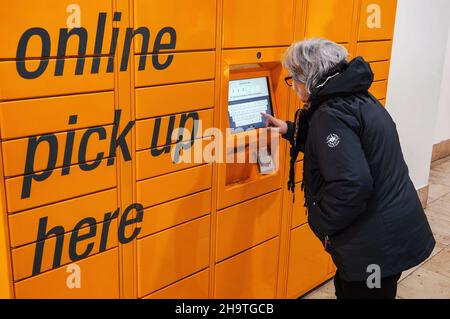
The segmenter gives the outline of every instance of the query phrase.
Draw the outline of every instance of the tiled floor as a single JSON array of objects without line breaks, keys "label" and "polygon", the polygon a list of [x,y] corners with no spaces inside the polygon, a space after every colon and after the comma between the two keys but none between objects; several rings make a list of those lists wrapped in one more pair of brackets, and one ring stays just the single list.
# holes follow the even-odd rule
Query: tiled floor
[{"label": "tiled floor", "polygon": [[[450,157],[433,163],[430,175],[430,184],[428,204],[426,211],[427,216],[437,242],[436,247],[429,259],[417,267],[405,272],[400,280],[398,288],[398,299],[450,299]],[[304,297],[306,299],[335,299],[333,281],[331,280]]]}]

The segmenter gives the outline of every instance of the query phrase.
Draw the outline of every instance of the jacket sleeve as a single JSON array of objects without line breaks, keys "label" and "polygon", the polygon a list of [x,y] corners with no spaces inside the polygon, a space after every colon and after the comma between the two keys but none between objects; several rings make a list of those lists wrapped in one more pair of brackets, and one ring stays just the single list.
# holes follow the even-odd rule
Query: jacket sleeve
[{"label": "jacket sleeve", "polygon": [[293,144],[294,128],[294,123],[290,121],[287,121],[286,123],[288,128],[287,133],[283,135],[282,134],[282,138],[286,139],[287,140],[291,143],[291,145]]},{"label": "jacket sleeve", "polygon": [[[295,123],[291,121],[287,121],[286,123],[288,128],[286,134],[282,135],[282,137],[290,142],[291,146],[294,144],[295,125]],[[300,109],[298,109],[295,114],[294,119],[296,119],[298,114],[299,111],[300,113]]]},{"label": "jacket sleeve", "polygon": [[358,124],[352,125],[329,110],[318,113],[311,131],[314,157],[324,180],[323,192],[317,196],[313,205],[317,205],[318,209],[314,209],[312,219],[318,229],[325,235],[332,236],[343,230],[354,222],[357,217],[367,209],[367,204],[373,190],[373,179],[359,137],[356,133]]}]

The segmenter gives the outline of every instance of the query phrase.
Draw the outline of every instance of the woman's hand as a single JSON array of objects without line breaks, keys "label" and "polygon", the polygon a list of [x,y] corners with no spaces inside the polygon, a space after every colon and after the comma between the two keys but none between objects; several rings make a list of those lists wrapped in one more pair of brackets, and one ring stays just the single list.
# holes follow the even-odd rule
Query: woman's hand
[{"label": "woman's hand", "polygon": [[283,135],[287,133],[288,128],[287,123],[280,119],[278,119],[270,115],[265,113],[261,113],[261,114],[265,120],[265,126],[268,127],[272,127],[279,128],[280,133]]}]

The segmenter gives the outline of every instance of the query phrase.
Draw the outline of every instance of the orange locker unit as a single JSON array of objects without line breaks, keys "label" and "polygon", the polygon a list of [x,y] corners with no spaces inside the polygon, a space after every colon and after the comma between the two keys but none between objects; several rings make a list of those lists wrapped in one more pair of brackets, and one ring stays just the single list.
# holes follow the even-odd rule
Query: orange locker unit
[{"label": "orange locker unit", "polygon": [[[282,215],[282,194],[285,152],[285,143],[279,143],[281,138],[271,135],[264,138],[263,133],[267,130],[263,128],[248,132],[228,131],[233,143],[226,144],[225,153],[236,154],[236,160],[240,155],[246,159],[245,163],[230,161],[218,165],[216,243],[215,263],[216,261],[214,298],[277,298],[277,281]],[[279,61],[284,49],[274,48],[259,48],[257,49],[240,49],[224,50],[222,57],[222,67],[220,111],[220,126],[223,131],[246,125],[246,117],[253,116],[252,110],[269,112],[278,117],[286,118],[289,90],[284,81],[285,74]],[[265,174],[261,171],[256,158],[260,152],[267,152],[273,166],[273,172]]]},{"label": "orange locker unit", "polygon": [[[327,37],[345,46],[352,56],[362,55],[371,63],[376,79],[371,91],[381,102],[385,100],[396,5],[394,0],[252,0],[86,1],[47,0],[43,2],[25,0],[0,2],[0,37],[2,41],[0,54],[0,298],[297,298],[333,276],[335,269],[330,257],[309,229],[301,189],[297,187],[295,204],[287,189],[288,145],[276,135],[259,127],[249,133],[238,129],[248,127],[249,110],[266,110],[285,120],[292,117],[299,104],[294,94],[284,83],[285,72],[280,61],[287,47],[295,40],[316,36]],[[301,183],[302,157],[297,162],[297,183]],[[223,151],[213,147],[221,138],[225,139]],[[269,160],[269,171],[263,171],[262,159]],[[213,160],[205,158],[205,150],[212,150]],[[251,141],[264,146],[256,152]],[[225,160],[234,153],[232,161]],[[265,157],[258,157],[262,149]]]}]

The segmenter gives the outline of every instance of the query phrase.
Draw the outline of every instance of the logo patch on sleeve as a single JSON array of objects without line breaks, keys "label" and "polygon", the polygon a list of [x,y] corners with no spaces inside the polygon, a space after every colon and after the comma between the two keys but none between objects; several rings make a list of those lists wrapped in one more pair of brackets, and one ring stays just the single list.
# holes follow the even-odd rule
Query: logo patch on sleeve
[{"label": "logo patch on sleeve", "polygon": [[334,148],[338,146],[340,142],[340,137],[336,134],[331,134],[326,138],[326,142],[327,144],[330,148]]}]

